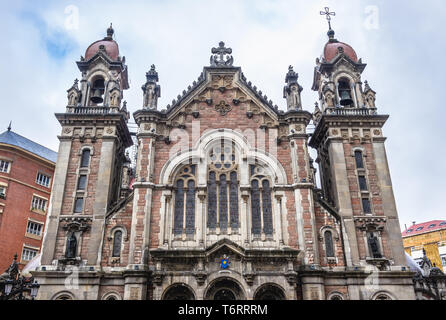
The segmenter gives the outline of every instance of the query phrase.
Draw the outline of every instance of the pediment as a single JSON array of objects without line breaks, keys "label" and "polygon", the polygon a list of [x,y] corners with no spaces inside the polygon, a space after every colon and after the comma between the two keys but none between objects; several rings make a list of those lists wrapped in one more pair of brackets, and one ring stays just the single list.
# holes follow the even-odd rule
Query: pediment
[{"label": "pediment", "polygon": [[205,253],[206,257],[207,257],[211,258],[216,256],[221,257],[225,255],[230,256],[238,256],[236,257],[241,258],[245,257],[245,249],[230,240],[226,238],[225,238],[209,246],[211,247],[206,248]]},{"label": "pediment", "polygon": [[[236,108],[243,105],[247,108],[247,111],[255,114],[262,113],[266,115],[271,121],[277,120],[278,114],[282,113],[265,94],[249,81],[248,82],[239,67],[205,67],[200,77],[189,86],[161,112],[166,114],[167,120],[174,121],[179,114],[193,114],[193,112],[199,110],[199,105],[206,105],[213,108],[218,112],[223,115],[232,108]],[[224,94],[224,98],[220,97]]]}]

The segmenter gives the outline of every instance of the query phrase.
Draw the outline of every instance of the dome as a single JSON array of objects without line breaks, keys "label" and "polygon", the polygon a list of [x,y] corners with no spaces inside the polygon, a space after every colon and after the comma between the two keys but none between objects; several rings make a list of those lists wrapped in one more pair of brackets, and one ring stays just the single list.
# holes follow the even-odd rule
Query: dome
[{"label": "dome", "polygon": [[324,57],[327,62],[330,62],[333,58],[337,56],[339,52],[338,48],[342,48],[343,52],[351,59],[355,62],[359,61],[358,60],[356,53],[352,47],[346,43],[340,42],[334,39],[330,39],[330,41],[325,45],[324,50]]},{"label": "dome", "polygon": [[114,61],[118,60],[119,54],[119,48],[117,42],[113,40],[113,35],[114,31],[111,25],[110,26],[107,30],[107,35],[103,40],[99,40],[91,44],[87,49],[85,53],[85,60],[89,60],[90,59],[99,51],[101,46],[103,46],[107,55]]}]

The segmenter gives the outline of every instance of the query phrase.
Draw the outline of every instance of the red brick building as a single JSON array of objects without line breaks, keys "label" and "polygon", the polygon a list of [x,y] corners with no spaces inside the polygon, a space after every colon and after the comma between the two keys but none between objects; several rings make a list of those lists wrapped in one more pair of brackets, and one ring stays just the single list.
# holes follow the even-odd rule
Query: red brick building
[{"label": "red brick building", "polygon": [[39,254],[43,237],[51,190],[57,153],[11,131],[10,127],[0,135],[0,270],[5,270],[10,264],[15,254],[17,254],[20,268],[27,264],[34,257]]},{"label": "red brick building", "polygon": [[[388,116],[379,114],[375,102],[375,92],[361,78],[365,65],[351,46],[335,39],[333,30],[329,30],[328,39],[315,66],[313,88],[319,98],[314,113],[305,110],[297,74],[290,65],[285,76],[283,108],[279,108],[233,64],[232,50],[222,42],[211,50],[210,65],[204,67],[199,77],[163,109],[157,107],[161,91],[155,65],[146,73],[146,81],[142,86],[143,103],[132,115],[138,127],[136,135],[137,154],[135,167],[130,170],[126,150],[133,144],[127,123],[130,117],[123,95],[129,87],[126,60],[122,57],[110,26],[105,38],[91,44],[77,63],[82,77],[69,88],[66,108],[55,115],[61,126],[59,151],[48,223],[43,245],[41,264],[33,274],[41,285],[39,299],[219,299],[240,300],[291,299],[415,299],[411,273],[407,267],[384,144],[383,128]],[[315,163],[319,164],[322,189],[316,185]],[[67,288],[66,283],[74,277],[79,286]],[[309,146],[319,154],[314,162],[310,157]],[[311,120],[316,127],[313,133],[308,126]],[[135,179],[130,190],[129,181],[133,175]]]}]

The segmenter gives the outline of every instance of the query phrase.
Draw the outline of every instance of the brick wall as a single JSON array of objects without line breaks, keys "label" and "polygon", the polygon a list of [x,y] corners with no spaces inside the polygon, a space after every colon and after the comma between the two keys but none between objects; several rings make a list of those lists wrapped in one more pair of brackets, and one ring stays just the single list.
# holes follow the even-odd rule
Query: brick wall
[{"label": "brick wall", "polygon": [[[37,184],[36,181],[37,173],[40,172],[52,177],[54,174],[54,165],[44,161],[30,154],[26,153],[14,148],[0,147],[0,158],[8,161],[12,161],[9,173],[0,173],[0,182],[7,184],[6,199],[0,199],[0,203],[4,213],[0,213],[0,270],[4,270],[11,264],[14,254],[18,254],[18,261],[21,262],[23,244],[40,249],[42,238],[25,236],[28,222],[28,218],[45,224],[46,218],[46,213],[31,211],[33,194],[47,199],[46,209],[48,208],[51,185],[47,188]],[[22,261],[21,268],[25,265],[27,261]],[[42,227],[41,234],[43,238],[44,227]]]}]

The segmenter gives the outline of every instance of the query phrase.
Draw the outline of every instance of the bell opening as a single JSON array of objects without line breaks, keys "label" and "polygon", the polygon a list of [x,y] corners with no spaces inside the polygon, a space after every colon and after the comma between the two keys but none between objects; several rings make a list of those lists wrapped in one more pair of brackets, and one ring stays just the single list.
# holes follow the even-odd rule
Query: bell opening
[{"label": "bell opening", "polygon": [[103,102],[103,97],[102,97],[105,91],[105,88],[104,79],[100,78],[100,79],[95,80],[92,87],[92,91],[93,93],[90,99],[94,104],[99,104]]},{"label": "bell opening", "polygon": [[338,86],[340,105],[344,106],[351,106],[353,105],[353,101],[351,93],[351,89],[348,81],[346,80],[340,80],[338,84]]}]

